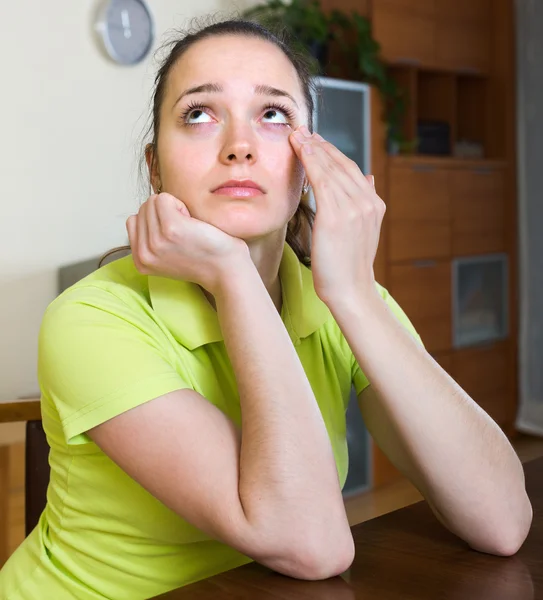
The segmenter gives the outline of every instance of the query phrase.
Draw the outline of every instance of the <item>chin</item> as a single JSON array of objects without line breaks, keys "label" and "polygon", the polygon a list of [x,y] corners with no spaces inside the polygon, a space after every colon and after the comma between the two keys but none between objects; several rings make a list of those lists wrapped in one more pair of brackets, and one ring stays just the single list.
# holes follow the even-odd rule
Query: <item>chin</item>
[{"label": "chin", "polygon": [[244,211],[233,211],[227,214],[226,211],[219,215],[214,215],[208,222],[230,235],[248,242],[254,240],[263,238],[273,233],[283,229],[288,221],[288,214],[281,218],[277,215],[256,214]]},{"label": "chin", "polygon": [[263,223],[248,223],[239,222],[235,223],[216,224],[216,226],[229,235],[243,240],[248,242],[263,238],[277,230],[279,228],[274,228],[270,226],[265,227]]}]

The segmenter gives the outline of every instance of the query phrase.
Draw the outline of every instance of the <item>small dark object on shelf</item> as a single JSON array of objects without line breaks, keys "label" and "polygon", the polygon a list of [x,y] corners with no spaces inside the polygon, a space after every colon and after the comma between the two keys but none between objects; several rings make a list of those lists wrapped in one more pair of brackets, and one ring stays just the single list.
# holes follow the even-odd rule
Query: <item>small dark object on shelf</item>
[{"label": "small dark object on shelf", "polygon": [[451,155],[450,132],[450,127],[447,122],[419,120],[417,126],[417,137],[419,142],[418,149],[418,154],[435,155]]}]

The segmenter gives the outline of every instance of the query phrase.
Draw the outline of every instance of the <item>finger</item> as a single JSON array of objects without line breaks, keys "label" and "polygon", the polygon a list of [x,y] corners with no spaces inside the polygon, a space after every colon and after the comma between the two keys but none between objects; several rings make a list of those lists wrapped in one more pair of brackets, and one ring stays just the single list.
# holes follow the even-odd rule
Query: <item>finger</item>
[{"label": "finger", "polygon": [[370,195],[371,199],[373,200],[376,205],[378,205],[383,202],[382,201],[380,197],[378,195],[376,191],[375,182],[375,178],[374,176],[370,174],[371,175],[366,175],[364,176],[372,188],[374,193]]},{"label": "finger", "polygon": [[380,210],[383,203],[382,199],[378,196],[375,187],[374,175],[363,175],[362,172],[356,162],[344,155],[339,149],[329,142],[325,140],[318,134],[314,134],[317,144],[321,147],[343,167],[359,185],[359,191],[356,198],[359,202],[362,197],[370,201]]},{"label": "finger", "polygon": [[[334,200],[337,207],[340,209],[353,202],[360,196],[361,192],[360,188],[339,163],[330,157],[328,153],[321,147],[320,143],[306,142],[303,146],[312,145],[312,151],[305,159],[304,165],[308,177],[313,186],[315,196],[317,204],[321,201],[321,204],[328,199],[328,201]],[[301,155],[305,154],[303,149]],[[323,195],[319,192],[325,192]]]},{"label": "finger", "polygon": [[[306,127],[300,127],[292,136],[295,147],[303,162],[305,152],[311,155],[315,154],[321,146],[320,140],[324,139],[316,133],[307,138],[309,132]],[[349,175],[356,184],[356,178],[352,176],[350,172],[345,168],[348,164],[349,159],[343,155],[344,160],[340,161],[335,157],[330,155],[328,161],[324,155],[321,155],[322,163],[327,165],[330,171],[341,177],[340,183],[346,192],[350,195],[356,192],[356,187],[351,184],[348,180]],[[307,135],[302,135],[304,130]]]},{"label": "finger", "polygon": [[129,239],[129,243],[131,248],[133,261],[137,269],[141,272],[142,266],[139,259],[138,250],[137,222],[137,215],[131,215],[126,222],[126,227]]},{"label": "finger", "polygon": [[141,263],[144,267],[148,266],[151,258],[148,242],[147,209],[147,202],[144,202],[139,209],[136,222],[137,240],[138,257]]},{"label": "finger", "polygon": [[[334,187],[332,178],[333,174],[329,172],[328,165],[319,163],[319,158],[312,155],[312,147],[308,153],[307,149],[308,143],[300,140],[292,135],[292,144],[304,168],[307,179],[312,189],[316,204],[316,210],[319,212],[325,209],[327,204],[333,210],[339,210],[339,204],[334,192],[338,190]],[[301,149],[305,146],[305,150]]]},{"label": "finger", "polygon": [[147,217],[147,241],[149,249],[155,255],[159,249],[162,235],[156,208],[157,195],[151,195],[147,201],[146,215]]},{"label": "finger", "polygon": [[174,224],[179,217],[191,218],[190,214],[185,204],[172,195],[167,193],[162,193],[157,198],[155,203],[156,211],[156,215],[160,230],[163,236],[171,240]]},{"label": "finger", "polygon": [[368,189],[368,187],[373,188],[372,183],[362,173],[360,168],[356,162],[349,158],[330,142],[326,140],[318,134],[314,134],[315,139],[333,159],[335,159],[356,182],[360,182],[364,189]]},{"label": "finger", "polygon": [[131,215],[127,220],[125,224],[129,240],[129,244],[132,249],[136,248],[137,242],[137,236],[136,225],[137,215]]}]

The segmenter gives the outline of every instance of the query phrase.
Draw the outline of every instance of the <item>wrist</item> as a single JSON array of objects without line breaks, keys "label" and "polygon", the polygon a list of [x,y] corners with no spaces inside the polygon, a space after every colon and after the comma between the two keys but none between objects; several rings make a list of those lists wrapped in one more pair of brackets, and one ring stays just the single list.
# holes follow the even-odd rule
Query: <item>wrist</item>
[{"label": "wrist", "polygon": [[213,295],[219,298],[223,298],[239,292],[239,290],[255,285],[255,282],[263,285],[257,269],[252,260],[248,251],[246,254],[242,252],[225,260],[221,266],[214,283]]},{"label": "wrist", "polygon": [[361,288],[354,288],[351,290],[344,290],[342,294],[335,297],[325,302],[337,322],[345,318],[355,316],[358,318],[374,314],[381,309],[384,303],[375,283]]}]

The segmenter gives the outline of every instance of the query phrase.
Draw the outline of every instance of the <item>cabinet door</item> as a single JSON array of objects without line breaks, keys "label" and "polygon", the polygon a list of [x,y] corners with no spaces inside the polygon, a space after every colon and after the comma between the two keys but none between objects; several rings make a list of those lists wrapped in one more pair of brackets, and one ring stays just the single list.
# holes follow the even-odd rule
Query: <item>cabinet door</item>
[{"label": "cabinet door", "polygon": [[390,266],[388,287],[389,291],[411,320],[421,337],[426,349],[430,352],[446,351],[451,349],[451,273],[450,262],[434,262],[425,264],[394,265]]},{"label": "cabinet door", "polygon": [[490,25],[491,8],[489,0],[436,0],[435,12],[436,16],[436,55],[439,66],[465,72],[479,72],[484,73],[489,70],[491,44],[490,33]]},{"label": "cabinet door", "polygon": [[476,24],[457,22],[438,21],[436,25],[436,57],[438,66],[460,72],[469,73],[487,73],[489,69],[490,57],[490,32],[487,26],[481,26]]},{"label": "cabinet door", "polygon": [[373,0],[372,27],[374,38],[381,46],[381,55],[387,62],[432,65],[435,61],[435,0],[419,0],[415,2],[408,0]]},{"label": "cabinet door", "polygon": [[389,221],[389,256],[391,261],[400,261],[418,259],[448,258],[451,254],[451,236],[448,174],[446,170],[423,165],[391,167],[389,174],[389,188],[387,214]]},{"label": "cabinet door", "polygon": [[507,342],[500,342],[487,347],[465,349],[454,352],[452,356],[452,376],[467,393],[501,426],[506,422],[509,385],[508,356],[508,347]]},{"label": "cabinet door", "polygon": [[491,0],[435,0],[435,13],[438,20],[463,22],[490,26],[491,8]]},{"label": "cabinet door", "polygon": [[452,247],[453,255],[464,255],[500,252],[505,250],[504,193],[504,175],[502,170],[479,168],[480,169],[459,170],[451,173]]},{"label": "cabinet door", "polygon": [[390,261],[397,262],[411,260],[443,259],[451,257],[451,227],[449,222],[437,221],[394,221],[389,222],[389,235],[388,244]]},{"label": "cabinet door", "polygon": [[428,220],[446,220],[450,218],[449,194],[448,188],[449,172],[445,169],[437,168],[433,166],[421,164],[410,166],[392,166],[389,171],[390,176],[387,213],[391,219]]}]

